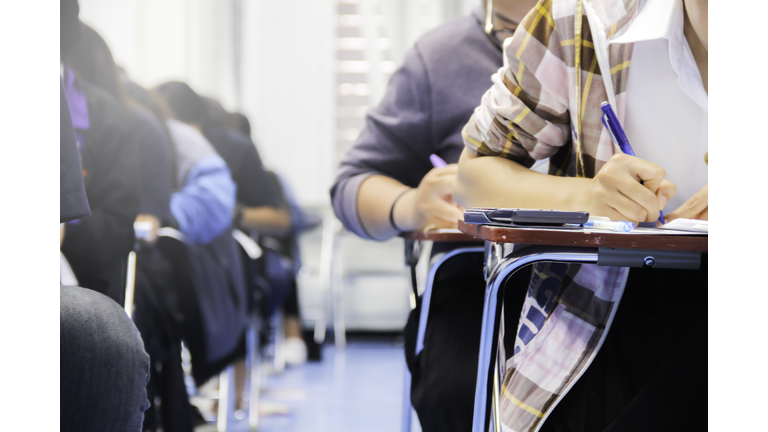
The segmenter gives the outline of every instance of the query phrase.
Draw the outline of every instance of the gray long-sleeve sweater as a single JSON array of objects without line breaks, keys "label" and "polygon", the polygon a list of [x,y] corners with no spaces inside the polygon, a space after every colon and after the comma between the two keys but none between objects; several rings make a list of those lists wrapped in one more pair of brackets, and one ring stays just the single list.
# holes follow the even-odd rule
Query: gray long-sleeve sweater
[{"label": "gray long-sleeve sweater", "polygon": [[449,163],[457,163],[464,146],[460,132],[480,103],[482,96],[492,84],[490,77],[502,66],[502,52],[495,39],[489,38],[483,31],[484,14],[481,8],[476,8],[471,15],[453,20],[422,36],[406,55],[403,66],[392,75],[385,95],[379,107],[371,110],[367,116],[367,125],[351,149],[342,160],[331,194],[334,211],[346,228],[364,238],[370,238],[363,228],[357,212],[357,197],[360,184],[369,176],[379,174],[393,178],[410,187],[416,187],[432,167],[428,157],[434,153]]}]

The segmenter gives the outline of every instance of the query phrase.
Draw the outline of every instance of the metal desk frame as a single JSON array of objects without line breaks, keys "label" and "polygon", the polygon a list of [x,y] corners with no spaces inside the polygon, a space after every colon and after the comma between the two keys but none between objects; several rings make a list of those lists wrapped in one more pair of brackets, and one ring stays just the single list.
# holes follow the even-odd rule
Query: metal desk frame
[{"label": "metal desk frame", "polygon": [[[529,245],[516,244],[512,252],[505,254],[503,245],[514,239],[514,235],[502,236],[504,241],[485,240],[486,288],[481,336],[472,432],[501,431],[499,401],[501,370],[498,355],[498,340],[504,293],[502,288],[514,273],[525,266],[543,262],[559,262],[573,264],[594,264],[607,266],[668,268],[681,269],[699,269],[702,252],[706,252],[706,239],[703,248],[699,246],[693,250],[685,250],[687,240],[679,242],[683,245],[676,245],[674,240],[670,240],[673,250],[664,250],[660,236],[653,240],[652,249],[638,249],[634,244],[624,248],[619,247],[620,237],[609,235],[592,239],[582,233],[585,241],[578,242],[568,239],[564,243],[578,246],[566,246],[549,244]],[[477,236],[479,229],[460,223],[460,229],[468,234]],[[598,244],[605,243],[618,247],[582,247],[577,244],[590,242]],[[625,240],[638,240],[626,236]],[[547,413],[552,412],[554,405]]]}]

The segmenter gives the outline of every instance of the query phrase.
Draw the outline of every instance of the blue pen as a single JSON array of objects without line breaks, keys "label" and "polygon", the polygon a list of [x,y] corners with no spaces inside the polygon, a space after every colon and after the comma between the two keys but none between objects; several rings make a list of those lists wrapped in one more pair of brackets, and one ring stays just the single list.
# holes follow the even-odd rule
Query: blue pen
[{"label": "blue pen", "polygon": [[435,168],[443,168],[447,166],[447,163],[441,158],[437,155],[435,154],[431,154],[430,156],[430,160],[432,164]]},{"label": "blue pen", "polygon": [[[603,112],[602,121],[608,132],[613,142],[618,145],[622,152],[631,156],[636,156],[632,149],[624,131],[619,122],[609,102],[604,102],[600,105]],[[662,224],[665,224],[663,213],[660,209],[659,220]],[[641,185],[643,182],[641,179]]]}]

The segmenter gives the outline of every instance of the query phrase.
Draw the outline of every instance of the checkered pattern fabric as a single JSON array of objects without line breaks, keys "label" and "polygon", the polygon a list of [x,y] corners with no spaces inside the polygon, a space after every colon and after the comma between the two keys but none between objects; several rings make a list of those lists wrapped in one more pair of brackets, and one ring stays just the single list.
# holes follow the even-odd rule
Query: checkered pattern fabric
[{"label": "checkered pattern fabric", "polygon": [[[601,122],[600,103],[610,100],[622,122],[633,44],[608,45],[607,40],[621,35],[628,29],[637,12],[637,0],[541,0],[519,27],[513,38],[507,39],[504,45],[504,66],[493,77],[493,86],[486,93],[463,132],[465,145],[478,155],[504,157],[529,167],[538,159],[550,158],[550,175],[592,178],[617,150]],[[537,431],[555,406],[585,371],[600,348],[614,316],[628,276],[628,269],[587,265],[542,264],[536,267],[521,316],[516,337],[514,354],[506,363],[501,399],[501,417],[504,431]],[[609,66],[611,71],[601,70],[600,65]]]}]

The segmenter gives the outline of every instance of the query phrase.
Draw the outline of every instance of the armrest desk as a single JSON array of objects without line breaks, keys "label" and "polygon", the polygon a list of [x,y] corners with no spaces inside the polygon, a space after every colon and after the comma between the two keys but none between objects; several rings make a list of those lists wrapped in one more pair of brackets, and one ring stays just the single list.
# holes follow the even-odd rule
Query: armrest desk
[{"label": "armrest desk", "polygon": [[[512,274],[524,266],[541,262],[559,262],[579,264],[595,264],[603,266],[699,269],[702,253],[708,252],[708,237],[699,235],[655,235],[585,232],[581,230],[570,230],[517,228],[467,224],[459,220],[459,230],[485,242],[485,261],[486,287],[474,409],[473,432],[501,431],[499,407],[500,373],[497,344],[503,301],[502,287]],[[515,243],[514,251],[504,254],[504,243]],[[492,403],[487,404],[490,396]]]}]

